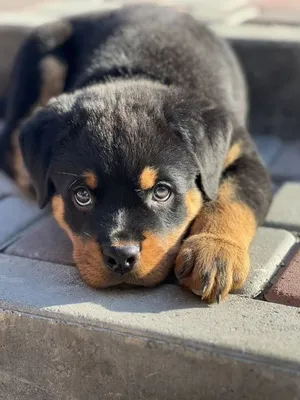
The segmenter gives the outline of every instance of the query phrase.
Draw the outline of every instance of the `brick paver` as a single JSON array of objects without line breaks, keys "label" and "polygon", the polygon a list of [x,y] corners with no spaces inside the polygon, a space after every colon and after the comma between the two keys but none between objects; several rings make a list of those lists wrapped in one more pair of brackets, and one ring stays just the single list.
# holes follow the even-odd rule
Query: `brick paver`
[{"label": "brick paver", "polygon": [[268,214],[266,220],[265,225],[282,228],[298,232],[300,232],[300,183],[286,183],[277,193],[274,198]]},{"label": "brick paver", "polygon": [[73,264],[72,253],[72,244],[67,236],[58,225],[52,216],[46,216],[39,220],[20,236],[22,237],[5,250],[7,254],[8,254],[57,263],[71,265]]},{"label": "brick paver", "polygon": [[300,307],[300,248],[293,258],[277,277],[275,282],[265,295],[265,299],[271,302],[278,303],[291,306]]},{"label": "brick paver", "polygon": [[0,201],[0,249],[4,245],[14,237],[18,235],[22,230],[26,228],[36,219],[41,215],[41,211],[40,211],[35,203],[26,199],[19,197],[6,197]]}]

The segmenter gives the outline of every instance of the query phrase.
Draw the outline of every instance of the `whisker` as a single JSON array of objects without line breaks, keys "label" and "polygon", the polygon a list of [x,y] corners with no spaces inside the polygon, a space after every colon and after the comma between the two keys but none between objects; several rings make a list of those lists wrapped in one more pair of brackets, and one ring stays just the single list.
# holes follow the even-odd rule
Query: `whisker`
[{"label": "whisker", "polygon": [[92,235],[88,234],[90,233],[84,232],[83,233],[83,234],[89,237],[92,237]]},{"label": "whisker", "polygon": [[83,175],[74,174],[66,172],[56,172],[53,174],[65,175],[77,177],[81,177]]}]

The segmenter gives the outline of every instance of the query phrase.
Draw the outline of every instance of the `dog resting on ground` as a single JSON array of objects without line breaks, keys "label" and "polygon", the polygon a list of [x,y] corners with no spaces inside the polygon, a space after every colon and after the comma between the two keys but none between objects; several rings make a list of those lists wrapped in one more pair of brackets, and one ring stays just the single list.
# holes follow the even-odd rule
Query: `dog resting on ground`
[{"label": "dog resting on ground", "polygon": [[246,127],[247,107],[246,87],[240,67],[230,48],[206,27],[188,15],[163,7],[145,5],[128,7],[99,15],[88,15],[59,21],[37,28],[24,42],[15,61],[7,109],[6,124],[1,143],[2,167],[25,191],[31,191],[31,181],[41,208],[51,201],[55,218],[71,239],[74,247],[74,258],[84,282],[96,288],[103,288],[123,283],[151,286],[162,282],[173,268],[179,283],[209,302],[220,301],[231,291],[243,287],[249,271],[249,247],[259,224],[264,220],[271,199],[270,180]]}]

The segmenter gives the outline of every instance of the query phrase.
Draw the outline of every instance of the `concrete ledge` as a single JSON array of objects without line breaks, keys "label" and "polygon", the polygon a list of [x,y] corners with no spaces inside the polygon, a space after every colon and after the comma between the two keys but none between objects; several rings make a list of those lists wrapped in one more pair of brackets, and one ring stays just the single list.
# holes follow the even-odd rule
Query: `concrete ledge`
[{"label": "concrete ledge", "polygon": [[84,286],[73,267],[66,267],[14,257],[0,255],[0,291],[1,295],[0,308],[0,375],[1,395],[7,400],[14,400],[22,395],[23,400],[100,398],[125,399],[219,399],[296,399],[300,392],[299,310],[295,308],[277,305],[234,295],[226,302],[218,306],[209,307],[200,302],[198,298],[173,285],[166,285],[152,289],[143,289],[94,291]]}]

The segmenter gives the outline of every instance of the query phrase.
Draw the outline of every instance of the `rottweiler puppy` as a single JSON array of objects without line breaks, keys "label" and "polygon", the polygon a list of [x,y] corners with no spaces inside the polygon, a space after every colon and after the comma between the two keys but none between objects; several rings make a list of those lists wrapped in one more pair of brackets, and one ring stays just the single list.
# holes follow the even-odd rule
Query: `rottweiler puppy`
[{"label": "rottweiler puppy", "polygon": [[173,268],[179,283],[209,302],[221,301],[231,291],[243,287],[249,271],[249,247],[259,224],[263,221],[271,200],[270,179],[246,128],[247,110],[247,91],[241,68],[229,46],[202,24],[186,14],[165,7],[144,5],[130,6],[98,15],[88,15],[62,20],[37,28],[24,42],[15,61],[7,109],[5,130],[2,136],[2,167],[28,192],[32,182],[41,208],[51,201],[55,218],[72,240],[75,260],[83,280],[92,287],[103,288],[123,283],[147,286],[152,286],[162,282]]}]

